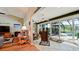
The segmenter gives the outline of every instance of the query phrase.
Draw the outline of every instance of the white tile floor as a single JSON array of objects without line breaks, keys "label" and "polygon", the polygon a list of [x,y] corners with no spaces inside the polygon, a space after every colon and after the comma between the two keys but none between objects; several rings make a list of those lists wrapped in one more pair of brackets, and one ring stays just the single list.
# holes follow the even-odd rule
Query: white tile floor
[{"label": "white tile floor", "polygon": [[[79,51],[79,44],[76,44],[65,41],[66,42],[60,43],[54,42],[50,40],[50,46],[47,46],[39,45],[40,40],[35,40],[34,43],[39,50],[40,48],[40,51]],[[77,43],[79,43],[78,40]]]}]

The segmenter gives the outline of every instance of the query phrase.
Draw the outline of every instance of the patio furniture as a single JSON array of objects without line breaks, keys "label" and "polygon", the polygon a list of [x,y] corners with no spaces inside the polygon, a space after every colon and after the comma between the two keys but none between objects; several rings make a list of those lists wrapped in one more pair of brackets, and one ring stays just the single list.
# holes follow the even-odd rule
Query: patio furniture
[{"label": "patio furniture", "polygon": [[59,39],[59,37],[55,36],[49,36],[49,39],[55,42],[61,43],[65,40],[62,39]]},{"label": "patio furniture", "polygon": [[44,31],[40,31],[40,33],[39,33],[41,37],[41,42],[38,44],[46,46],[50,46],[50,43],[48,39],[48,32],[43,30]]}]

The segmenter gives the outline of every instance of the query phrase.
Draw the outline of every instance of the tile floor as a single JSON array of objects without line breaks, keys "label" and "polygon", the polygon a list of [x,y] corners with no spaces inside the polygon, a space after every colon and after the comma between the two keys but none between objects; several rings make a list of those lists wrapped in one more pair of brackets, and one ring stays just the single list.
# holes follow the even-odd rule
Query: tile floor
[{"label": "tile floor", "polygon": [[66,41],[62,43],[60,43],[54,42],[50,40],[50,46],[47,46],[39,45],[40,39],[39,40],[35,40],[34,43],[39,50],[42,51],[79,51],[79,41],[75,41],[75,43],[70,42]]}]

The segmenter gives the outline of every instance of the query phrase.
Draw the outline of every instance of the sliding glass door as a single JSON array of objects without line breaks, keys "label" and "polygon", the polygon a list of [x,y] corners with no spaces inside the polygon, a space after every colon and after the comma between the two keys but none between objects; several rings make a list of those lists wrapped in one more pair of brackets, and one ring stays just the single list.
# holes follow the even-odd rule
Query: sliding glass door
[{"label": "sliding glass door", "polygon": [[73,27],[72,20],[63,20],[65,21],[60,21],[60,38],[65,39],[63,40],[68,40],[73,38],[73,29],[72,31]]},{"label": "sliding glass door", "polygon": [[74,35],[75,33],[74,38],[75,39],[79,40],[79,19],[74,19],[74,29],[75,27],[74,31],[75,32]]},{"label": "sliding glass door", "polygon": [[42,28],[46,29],[47,28],[48,29],[48,33],[53,37],[54,37],[65,40],[72,40],[76,39],[79,40],[79,19],[77,19],[79,18],[75,19],[67,20],[69,19],[65,20],[59,21],[54,22],[54,21],[50,23],[51,22],[40,24],[39,25],[39,29],[44,29]]},{"label": "sliding glass door", "polygon": [[54,39],[59,39],[59,22],[54,22],[51,24],[51,28],[52,36]]}]

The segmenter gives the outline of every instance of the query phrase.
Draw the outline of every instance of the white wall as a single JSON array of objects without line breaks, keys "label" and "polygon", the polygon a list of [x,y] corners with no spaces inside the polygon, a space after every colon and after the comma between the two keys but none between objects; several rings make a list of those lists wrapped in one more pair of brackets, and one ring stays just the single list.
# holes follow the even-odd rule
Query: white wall
[{"label": "white wall", "polygon": [[0,15],[0,26],[10,26],[10,32],[13,33],[18,30],[20,29],[17,29],[14,27],[14,24],[20,24],[20,28],[21,28],[22,24],[16,20],[16,19],[9,16],[4,15]]}]

